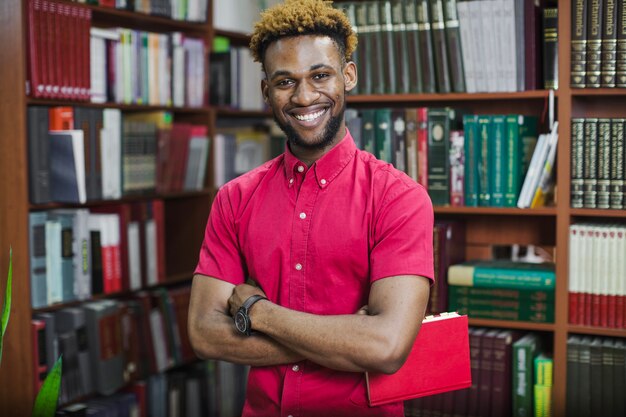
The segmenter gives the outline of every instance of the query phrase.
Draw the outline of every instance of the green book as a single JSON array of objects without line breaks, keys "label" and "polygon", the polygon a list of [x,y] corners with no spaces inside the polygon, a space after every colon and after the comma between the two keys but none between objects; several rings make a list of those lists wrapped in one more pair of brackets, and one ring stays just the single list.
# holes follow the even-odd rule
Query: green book
[{"label": "green book", "polygon": [[553,383],[553,359],[545,354],[541,353],[534,359],[535,379],[535,384],[538,385],[549,386],[551,387]]},{"label": "green book", "polygon": [[489,142],[494,139],[491,132],[492,124],[491,122],[492,116],[486,115],[479,115],[477,119],[478,127],[477,126],[478,134],[477,164],[478,170],[478,206],[490,206],[490,202],[491,194],[489,177],[491,169],[489,162]]},{"label": "green book", "polygon": [[528,333],[513,344],[513,373],[512,378],[513,382],[512,397],[512,413],[513,417],[532,417],[534,408],[533,407],[534,366],[534,360],[540,347],[541,340],[536,333]]},{"label": "green book", "polygon": [[514,114],[506,116],[505,124],[504,153],[503,173],[504,185],[504,200],[503,205],[506,207],[515,207],[518,199],[521,188],[521,155],[520,134],[519,122],[523,121],[523,117]]},{"label": "green book", "polygon": [[535,397],[535,417],[547,417],[551,416],[551,398],[553,378],[553,359],[542,353],[534,359],[535,383],[534,387]]},{"label": "green book", "polygon": [[489,171],[490,206],[497,207],[504,207],[504,196],[506,177],[505,167],[506,155],[506,117],[502,115],[494,115],[491,119],[491,136],[489,140],[489,147],[488,151],[489,157],[489,163],[490,173]]},{"label": "green book", "polygon": [[523,116],[519,115],[519,140],[521,160],[520,175],[519,179],[520,183],[520,189],[527,172],[538,140],[537,117],[533,116]]},{"label": "green book", "polygon": [[375,139],[376,157],[381,160],[386,162],[393,163],[392,150],[392,130],[391,109],[387,108],[375,110]]},{"label": "green book", "polygon": [[534,385],[534,395],[535,399],[534,406],[534,417],[551,417],[551,395],[552,387],[548,386],[538,385]]},{"label": "green book", "polygon": [[460,296],[450,285],[449,290],[448,303],[450,311],[456,311],[474,318],[478,318],[545,323],[549,323],[554,322],[554,302],[532,301],[520,299],[521,300],[503,300],[492,297],[476,297]]},{"label": "green book", "polygon": [[525,303],[543,303],[554,304],[555,300],[555,292],[550,290],[540,289],[522,289],[500,288],[478,287],[449,285],[449,291],[459,297],[468,297],[472,299],[478,299],[504,301],[517,301]]},{"label": "green book", "polygon": [[478,206],[478,176],[479,176],[477,159],[478,143],[478,128],[476,115],[465,115],[463,119],[464,131],[464,147],[465,153],[464,176],[464,192],[465,206],[474,207]]},{"label": "green book", "polygon": [[484,287],[511,288],[522,289],[539,289],[554,290],[555,286],[555,267],[554,263],[547,263],[537,264],[520,262],[504,261],[479,261],[475,262],[468,262],[450,266],[448,273],[448,284],[453,285]]},{"label": "green book", "polygon": [[373,155],[376,155],[375,125],[376,121],[375,118],[376,110],[370,109],[365,109],[361,111],[362,123],[362,129],[363,149]]}]

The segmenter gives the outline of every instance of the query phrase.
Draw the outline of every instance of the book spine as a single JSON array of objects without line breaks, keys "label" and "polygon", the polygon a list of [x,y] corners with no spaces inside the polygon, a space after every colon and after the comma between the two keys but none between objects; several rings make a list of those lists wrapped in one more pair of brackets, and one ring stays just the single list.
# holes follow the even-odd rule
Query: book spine
[{"label": "book spine", "polygon": [[477,116],[473,115],[465,115],[463,119],[464,129],[465,172],[464,177],[464,181],[465,205],[469,207],[474,207],[478,206],[478,176],[479,178],[477,158],[478,142]]},{"label": "book spine", "polygon": [[489,206],[491,197],[490,183],[489,176],[492,174],[490,165],[489,154],[489,144],[492,139],[491,129],[492,125],[492,117],[488,115],[481,115],[477,117],[478,140],[478,145],[476,155],[477,159],[478,177],[478,206]]},{"label": "book spine", "polygon": [[626,119],[621,118],[619,119],[613,119],[611,125],[611,136],[610,155],[611,159],[610,168],[611,172],[610,177],[610,209],[624,209],[623,199],[624,195],[624,160],[625,156],[624,147],[624,126]]},{"label": "book spine", "polygon": [[616,87],[626,87],[626,1],[622,0],[618,0],[617,3],[618,16],[617,20],[616,49]]},{"label": "book spine", "polygon": [[490,200],[489,205],[495,207],[503,207],[507,175],[505,162],[506,156],[506,121],[505,116],[500,115],[492,116],[491,127],[491,136],[493,136],[489,141],[489,166],[491,169],[489,175]]},{"label": "book spine", "polygon": [[417,17],[419,37],[419,50],[420,56],[419,61],[421,68],[422,82],[423,92],[428,93],[432,93],[436,92],[435,68],[432,33],[431,29],[430,16],[428,0],[417,0]]},{"label": "book spine", "polygon": [[378,3],[381,31],[381,49],[382,55],[381,57],[384,83],[385,88],[383,92],[390,94],[399,93],[397,76],[398,72],[401,68],[397,66],[397,55],[403,52],[401,49],[396,49],[394,42],[395,37],[391,6],[390,0]]},{"label": "book spine", "polygon": [[540,26],[540,17],[538,4],[531,0],[526,0],[524,3],[524,25],[525,29],[524,34],[525,60],[525,90],[534,90],[540,88],[541,71]]},{"label": "book spine", "polygon": [[378,2],[367,3],[367,21],[370,28],[370,39],[371,51],[367,61],[372,74],[372,94],[384,94],[388,87],[385,83],[384,55],[384,51],[380,13]]},{"label": "book spine", "polygon": [[586,59],[587,51],[586,47],[587,25],[587,0],[572,0],[571,19],[572,17],[571,44],[571,88],[584,88],[586,85]]},{"label": "book spine", "polygon": [[597,182],[597,208],[604,209],[608,209],[610,206],[610,196],[611,174],[610,164],[611,160],[611,119],[603,118],[598,119],[598,164],[597,173],[598,177]]},{"label": "book spine", "polygon": [[[416,50],[409,50],[408,41],[409,43],[409,36],[407,32],[407,27],[404,16],[404,1],[394,0],[390,2],[391,11],[392,33],[392,47],[395,52],[395,66],[396,70],[391,72],[396,79],[394,82],[396,86],[393,92],[406,94],[411,92],[411,78],[413,75],[410,71],[411,60],[416,60],[415,56]],[[413,30],[417,29],[415,25]]]},{"label": "book spine", "polygon": [[404,114],[405,113],[404,109],[393,109],[391,112],[391,119],[390,128],[392,161],[396,168],[397,169],[408,174],[407,167],[407,154],[405,137],[406,129],[406,124]]},{"label": "book spine", "polygon": [[422,73],[420,41],[420,31],[417,16],[416,1],[406,1],[402,2],[404,11],[403,18],[404,18],[406,33],[406,53],[408,68],[409,91],[415,93],[419,93],[423,91],[422,77]]},{"label": "book spine", "polygon": [[417,127],[418,123],[417,118],[417,110],[414,108],[407,108],[405,111],[405,115],[406,129],[405,138],[407,154],[407,173],[414,181],[418,182],[418,136]]},{"label": "book spine", "polygon": [[444,206],[449,204],[449,194],[450,190],[449,181],[449,108],[433,108],[428,110],[428,191],[432,201],[433,205]]},{"label": "book spine", "polygon": [[[360,35],[360,31],[359,24],[356,18],[356,9],[357,7],[356,2],[346,2],[341,4],[337,7],[341,7],[349,20],[353,31],[357,37],[357,38],[361,39]],[[355,64],[357,68],[359,75],[366,74],[362,70],[362,65],[358,51],[355,51],[351,57],[351,59]],[[351,94],[360,94],[360,83],[356,83],[358,84],[351,90]],[[359,44],[359,49],[361,46]]]},{"label": "book spine", "polygon": [[375,112],[375,127],[376,153],[377,159],[394,164],[392,146],[392,142],[391,109],[377,109]]},{"label": "book spine", "polygon": [[464,163],[464,135],[462,131],[455,130],[450,132],[450,202],[451,206],[464,206],[464,174],[465,170]]},{"label": "book spine", "polygon": [[518,321],[524,321],[540,323],[554,323],[554,305],[541,302],[526,303],[511,301],[485,300],[480,300],[465,298],[458,298],[452,292],[449,298],[449,309],[464,314],[477,318]]},{"label": "book spine", "polygon": [[509,268],[472,265],[459,264],[450,267],[448,273],[448,283],[451,285],[457,285],[475,287],[491,287],[511,289],[527,289],[548,290],[553,291],[554,287],[555,274],[554,271],[544,270],[533,270],[518,268]]},{"label": "book spine", "polygon": [[571,171],[570,176],[571,186],[570,184],[571,204],[571,208],[582,208],[584,203],[584,154],[585,123],[585,119],[581,118],[573,118],[571,124]]},{"label": "book spine", "polygon": [[480,375],[479,396],[480,402],[479,406],[480,416],[487,416],[492,414],[490,412],[493,387],[493,367],[494,363],[493,354],[493,347],[498,330],[489,330],[482,336],[481,349]]},{"label": "book spine", "polygon": [[579,409],[578,406],[578,384],[580,384],[579,367],[579,350],[580,338],[577,336],[569,336],[567,343],[567,359],[566,404],[566,413],[570,416],[578,416]]},{"label": "book spine", "polygon": [[358,28],[359,42],[359,46],[356,51],[356,55],[358,64],[359,82],[360,86],[358,91],[362,94],[370,94],[373,92],[372,79],[372,69],[370,66],[372,52],[371,35],[373,34],[367,18],[368,5],[364,3],[357,3],[355,6],[355,13],[356,27]]},{"label": "book spine", "polygon": [[443,7],[443,0],[429,0],[430,10],[430,19],[433,42],[433,49],[435,64],[435,75],[437,90],[440,93],[451,93],[450,66],[447,49],[445,25]]},{"label": "book spine", "polygon": [[604,4],[601,47],[601,87],[606,88],[611,88],[616,86],[616,69],[617,17],[616,0],[604,0]]},{"label": "book spine", "polygon": [[583,168],[583,207],[588,208],[597,208],[597,190],[598,168],[598,118],[586,118],[584,122],[584,135]]},{"label": "book spine", "polygon": [[504,200],[503,205],[506,207],[515,207],[519,196],[521,175],[520,176],[521,163],[519,130],[518,121],[519,117],[516,115],[507,115],[505,121],[505,137],[503,138],[504,146],[503,180],[504,182]]},{"label": "book spine", "polygon": [[417,135],[418,163],[418,183],[428,190],[429,155],[428,154],[429,129],[428,120],[428,108],[424,107],[417,108]]},{"label": "book spine", "polygon": [[544,65],[544,89],[558,89],[558,8],[545,8],[543,11],[543,49]]},{"label": "book spine", "polygon": [[375,117],[376,111],[372,109],[366,109],[362,111],[363,130],[362,133],[364,150],[374,155],[376,154],[375,125]]},{"label": "book spine", "polygon": [[461,31],[459,23],[459,18],[457,12],[457,0],[444,0],[443,8],[443,12],[445,23],[446,41],[448,56],[448,61],[450,64],[450,76],[452,80],[452,92],[461,93],[465,91],[465,74],[463,70],[463,54],[461,48]]},{"label": "book spine", "polygon": [[586,78],[586,87],[598,88],[601,84],[601,63],[602,35],[603,7],[603,0],[590,0],[588,7],[587,26],[587,55]]}]

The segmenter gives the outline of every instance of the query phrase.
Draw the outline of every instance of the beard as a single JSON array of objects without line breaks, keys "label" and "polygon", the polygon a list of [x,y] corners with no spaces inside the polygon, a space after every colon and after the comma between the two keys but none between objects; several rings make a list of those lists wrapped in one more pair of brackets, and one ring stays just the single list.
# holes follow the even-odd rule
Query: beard
[{"label": "beard", "polygon": [[334,140],[341,126],[346,106],[344,102],[338,115],[334,116],[331,116],[322,133],[316,137],[312,142],[308,142],[303,139],[290,124],[281,122],[276,115],[276,111],[273,111],[274,120],[279,127],[285,134],[290,145],[294,145],[304,149],[313,150],[322,150],[328,147]]}]

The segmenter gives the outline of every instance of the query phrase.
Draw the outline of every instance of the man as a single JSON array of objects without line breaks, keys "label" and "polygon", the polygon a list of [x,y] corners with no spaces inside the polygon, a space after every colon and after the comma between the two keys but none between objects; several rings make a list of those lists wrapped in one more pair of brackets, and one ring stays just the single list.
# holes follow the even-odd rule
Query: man
[{"label": "man", "polygon": [[251,365],[243,416],[403,416],[403,403],[374,407],[368,407],[364,371],[394,373],[405,361],[421,324],[433,275],[432,242],[433,211],[425,190],[400,171],[357,149],[344,123],[345,94],[357,84],[356,65],[348,60],[357,43],[346,16],[322,0],[290,0],[263,13],[252,36],[251,47],[254,57],[261,62],[266,76],[261,91],[289,142],[284,154],[222,187],[213,203],[193,284],[189,318],[190,339],[198,356]]}]

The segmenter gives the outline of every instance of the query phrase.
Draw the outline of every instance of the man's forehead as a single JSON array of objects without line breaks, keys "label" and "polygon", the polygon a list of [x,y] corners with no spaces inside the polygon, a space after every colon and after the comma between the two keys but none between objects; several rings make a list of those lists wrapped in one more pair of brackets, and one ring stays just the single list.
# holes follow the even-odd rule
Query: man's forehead
[{"label": "man's forehead", "polygon": [[281,38],[271,43],[267,48],[265,55],[265,66],[269,69],[276,60],[283,62],[291,60],[303,61],[336,60],[340,60],[340,52],[334,40],[328,36],[322,35],[301,35]]}]

